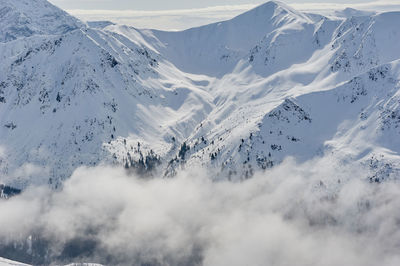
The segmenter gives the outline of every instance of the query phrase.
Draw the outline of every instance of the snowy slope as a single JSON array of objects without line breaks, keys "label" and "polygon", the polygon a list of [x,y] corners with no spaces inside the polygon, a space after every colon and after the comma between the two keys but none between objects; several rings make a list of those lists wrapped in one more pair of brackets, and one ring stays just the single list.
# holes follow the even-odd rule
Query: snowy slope
[{"label": "snowy slope", "polygon": [[[396,102],[393,98],[398,89],[399,74],[395,66],[393,71],[391,62],[400,57],[396,48],[399,38],[399,13],[394,12],[363,17],[352,17],[348,19],[336,20],[313,15],[314,23],[305,22],[299,25],[287,23],[284,27],[266,35],[247,55],[236,61],[236,68],[230,73],[215,81],[210,92],[214,95],[216,106],[210,115],[186,142],[192,148],[185,156],[189,162],[204,165],[212,164],[229,174],[236,173],[243,177],[250,176],[257,169],[270,167],[280,162],[288,155],[294,156],[299,160],[305,160],[331,152],[333,143],[339,143],[334,149],[340,157],[346,159],[348,155],[364,164],[370,164],[377,157],[390,158],[389,162],[379,164],[395,167],[399,148],[397,144],[396,134],[389,130],[390,136],[382,138],[386,140],[386,148],[376,141],[382,134],[377,123],[367,126],[360,117],[365,118],[365,109],[373,109],[379,117],[385,116],[379,112],[388,102]],[[345,130],[359,132],[356,141],[343,140],[338,141],[334,138],[343,132],[343,123],[353,122],[353,128]],[[371,101],[361,105],[354,104],[355,100],[365,95],[373,95]],[[373,139],[360,138],[364,131],[371,132]],[[331,96],[338,93],[351,100],[341,103],[338,96]],[[390,115],[395,111],[386,109],[385,114]],[[372,169],[372,177],[381,170]],[[305,105],[297,102],[310,98]],[[173,169],[181,162],[171,162]],[[396,171],[388,168],[382,178],[386,177],[387,172]],[[384,93],[376,91],[379,86]]]},{"label": "snowy slope", "polygon": [[27,264],[21,263],[10,260],[3,258],[0,257],[0,266],[30,266]]},{"label": "snowy slope", "polygon": [[[172,135],[179,137],[185,134],[184,130],[190,131],[205,115],[211,107],[211,98],[197,86],[193,86],[194,81],[188,78],[139,40],[131,40],[118,34],[104,32],[100,29],[92,29],[85,26],[65,33],[51,36],[38,32],[28,38],[8,42],[1,44],[0,55],[2,59],[0,79],[1,117],[0,145],[3,149],[2,171],[4,175],[11,176],[13,186],[24,187],[26,183],[50,183],[57,187],[57,180],[67,178],[76,167],[83,164],[94,165],[106,158],[112,159],[112,155],[107,152],[104,146],[112,140],[134,136],[136,146],[138,141],[157,143],[166,150],[170,145]],[[185,124],[186,129],[179,129],[177,123]],[[20,179],[27,174],[32,177],[28,180]],[[66,20],[73,20],[68,15],[64,14]]]},{"label": "snowy slope", "polygon": [[158,31],[144,32],[155,45],[156,49],[179,68],[186,72],[201,74],[220,77],[231,72],[237,64],[238,60],[246,56],[249,52],[259,41],[268,36],[275,36],[286,30],[291,30],[305,27],[313,22],[308,16],[294,10],[282,3],[274,2],[270,1],[250,11],[236,17],[231,20],[213,24],[180,32],[166,32]]},{"label": "snowy slope", "polygon": [[0,42],[6,42],[20,38],[27,37],[37,34],[50,35],[61,34],[83,26],[83,23],[73,17],[69,16],[63,11],[57,8],[45,0],[34,0],[36,1],[24,0],[15,1],[9,0],[0,0],[0,15],[1,19],[0,24]]},{"label": "snowy slope", "polygon": [[[180,32],[142,30],[106,22],[82,23],[43,0],[17,2],[0,1],[1,24],[0,41],[0,182],[19,188],[34,183],[48,183],[55,187],[81,165],[97,165],[101,162],[118,164],[144,174],[155,169],[169,176],[187,165],[202,165],[219,171],[221,178],[241,179],[251,176],[255,170],[271,168],[289,155],[303,161],[326,154],[333,154],[344,161],[356,161],[372,170],[370,178],[376,181],[388,178],[399,169],[399,78],[400,12],[373,14],[348,10],[344,16],[332,17],[301,13],[279,2],[269,2],[230,20]],[[49,26],[48,21],[55,18],[58,22]]]},{"label": "snowy slope", "polygon": [[[0,257],[0,266],[30,266],[27,264],[21,263],[14,261],[3,258]],[[101,266],[100,264],[90,263],[72,263],[64,266],[83,266],[81,265],[88,266]]]}]

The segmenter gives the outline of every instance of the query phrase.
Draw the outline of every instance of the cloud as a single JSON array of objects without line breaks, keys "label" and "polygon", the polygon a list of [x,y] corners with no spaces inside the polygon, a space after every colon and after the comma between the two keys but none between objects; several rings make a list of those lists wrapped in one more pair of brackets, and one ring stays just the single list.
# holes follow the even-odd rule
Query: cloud
[{"label": "cloud", "polygon": [[21,195],[0,203],[0,255],[36,264],[77,261],[84,262],[95,262],[112,265],[314,265],[400,265],[398,249],[400,242],[400,184],[392,182],[373,184],[366,181],[366,174],[356,166],[343,166],[329,158],[310,161],[300,165],[289,159],[280,166],[270,171],[258,174],[253,178],[242,182],[214,181],[201,169],[185,172],[172,179],[143,179],[128,175],[121,169],[99,167],[95,168],[79,168],[65,184],[61,191],[53,192],[45,188],[30,188]]},{"label": "cloud", "polygon": [[[71,9],[67,11],[77,17],[85,21],[109,20],[119,24],[123,24],[133,26],[137,28],[151,28],[165,30],[180,30],[230,19],[257,6],[253,4],[244,4],[240,5],[236,5],[216,6],[204,8],[152,11],[124,10],[105,10]],[[348,7],[364,10],[373,11],[383,11],[400,10],[400,5],[398,1],[383,0],[379,1],[356,3],[323,3],[319,2],[315,3],[308,2],[304,3],[294,2],[295,3],[288,2],[289,5],[298,10],[308,12],[315,12],[333,16],[333,10],[342,10]]]},{"label": "cloud", "polygon": [[320,2],[310,3],[295,3],[289,4],[294,8],[300,11],[320,13],[324,15],[331,15],[338,14],[334,12],[343,10],[347,8],[351,8],[361,10],[379,12],[396,11],[400,11],[400,5],[399,1],[383,0],[377,0],[377,1],[354,3],[324,3]]},{"label": "cloud", "polygon": [[120,24],[130,25],[139,28],[152,28],[166,30],[182,30],[188,28],[230,19],[235,16],[248,10],[255,7],[255,5],[247,4],[243,5],[218,6],[204,8],[190,9],[167,10],[159,11],[117,10],[84,10],[80,9],[66,10],[71,14],[85,21],[108,20]]}]

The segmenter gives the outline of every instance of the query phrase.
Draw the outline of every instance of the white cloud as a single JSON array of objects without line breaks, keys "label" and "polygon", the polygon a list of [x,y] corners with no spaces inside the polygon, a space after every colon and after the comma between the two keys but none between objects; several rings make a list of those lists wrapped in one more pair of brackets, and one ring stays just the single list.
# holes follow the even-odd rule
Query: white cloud
[{"label": "white cloud", "polygon": [[361,10],[381,12],[390,11],[400,11],[400,1],[393,1],[379,0],[377,1],[368,2],[362,3],[323,3],[319,2],[313,3],[294,3],[289,5],[298,10],[308,12],[313,12],[325,14],[331,14],[335,11],[339,11],[348,8],[352,8]]},{"label": "white cloud", "polygon": [[256,6],[254,5],[233,5],[231,6],[219,6],[206,8],[192,9],[169,10],[161,11],[148,11],[126,10],[122,11],[116,10],[66,10],[71,14],[85,21],[102,20],[109,20],[119,24],[130,25],[139,28],[152,28],[166,30],[180,30],[188,28],[229,19]]},{"label": "white cloud", "polygon": [[[241,5],[236,5],[218,6],[205,8],[153,11],[121,10],[86,10],[72,9],[67,11],[85,21],[102,20],[109,20],[119,24],[124,24],[133,26],[137,28],[152,28],[166,30],[180,30],[203,25],[224,20],[230,19],[257,6],[252,4],[245,4]],[[348,7],[365,10],[374,11],[381,11],[400,10],[400,3],[397,1],[383,1],[378,1],[363,3],[323,3],[319,2],[315,3],[290,3],[290,6],[302,11],[315,12],[326,14],[331,14],[333,10],[342,10]]]},{"label": "white cloud", "polygon": [[400,265],[400,256],[397,248],[400,243],[399,209],[400,205],[400,183],[369,184],[364,178],[366,174],[357,167],[343,167],[327,158],[299,165],[290,160],[266,173],[259,173],[254,178],[241,183],[213,182],[199,170],[182,174],[174,179],[158,179],[146,180],[126,175],[122,169],[104,168],[78,169],[59,192],[51,192],[43,188],[32,188],[21,195],[0,203],[0,213],[4,214],[0,220],[0,252],[5,256],[4,242],[17,243],[20,254],[24,252],[24,244],[33,234],[32,254],[40,254],[37,247],[46,248],[53,259],[99,262],[112,265],[119,265],[147,263],[151,265],[351,265]]}]

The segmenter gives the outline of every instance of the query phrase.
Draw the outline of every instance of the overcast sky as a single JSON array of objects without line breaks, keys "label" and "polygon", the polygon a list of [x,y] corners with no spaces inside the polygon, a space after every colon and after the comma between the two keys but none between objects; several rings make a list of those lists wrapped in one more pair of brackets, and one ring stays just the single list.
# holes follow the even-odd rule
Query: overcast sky
[{"label": "overcast sky", "polygon": [[[153,28],[167,30],[180,30],[192,27],[229,19],[267,1],[265,0],[204,0],[200,1],[188,0],[90,0],[49,0],[54,4],[83,20],[109,20],[117,23],[130,25],[139,28]],[[400,10],[400,0],[330,0],[326,1],[322,0],[284,0],[283,2],[299,10],[305,11],[324,12],[329,12],[335,9],[343,9],[347,7],[351,7],[360,9],[381,11],[392,10]]]},{"label": "overcast sky", "polygon": [[[124,10],[128,9],[141,10],[159,10],[178,9],[201,8],[213,6],[228,5],[253,4],[260,4],[267,1],[261,0],[204,0],[200,1],[190,0],[167,0],[169,1],[161,0],[119,0],[52,0],[50,1],[65,9],[99,9]],[[375,0],[354,0],[350,1],[346,0],[333,0],[327,1],[319,0],[285,0],[284,3],[303,3],[318,2],[323,3],[327,2],[342,3],[358,3],[375,2]]]}]

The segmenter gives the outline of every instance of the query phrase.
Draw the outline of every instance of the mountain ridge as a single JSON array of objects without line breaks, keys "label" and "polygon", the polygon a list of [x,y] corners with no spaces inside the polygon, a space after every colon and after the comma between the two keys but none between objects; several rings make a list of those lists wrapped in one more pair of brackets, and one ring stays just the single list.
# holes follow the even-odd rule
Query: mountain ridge
[{"label": "mountain ridge", "polygon": [[[388,179],[400,167],[397,162],[400,147],[396,141],[399,112],[397,103],[400,74],[397,69],[400,53],[395,48],[400,39],[398,12],[336,18],[305,14],[278,2],[268,2],[230,20],[177,32],[142,30],[106,22],[85,24],[43,0],[21,1],[18,8],[9,0],[0,1],[0,11],[7,15],[0,17],[0,25],[6,25],[0,33],[0,109],[0,182],[21,189],[34,184],[48,184],[54,188],[59,188],[77,167],[104,164],[116,164],[141,174],[170,176],[186,166],[205,166],[218,172],[217,177],[238,180],[251,177],[255,171],[269,169],[290,156],[302,161],[329,154],[345,162],[348,158],[368,168],[373,160],[370,177],[379,181]],[[47,21],[57,19],[57,24],[49,26]],[[38,8],[28,11],[24,3]],[[19,25],[28,29],[20,31]],[[383,158],[377,163],[373,158]]]},{"label": "mountain ridge", "polygon": [[2,0],[0,4],[1,8],[0,13],[1,18],[0,23],[1,28],[0,35],[0,42],[5,42],[14,40],[18,38],[28,37],[37,34],[47,34],[49,35],[62,34],[67,32],[84,26],[84,23],[68,14],[62,10],[45,0],[24,0],[18,1]]}]

